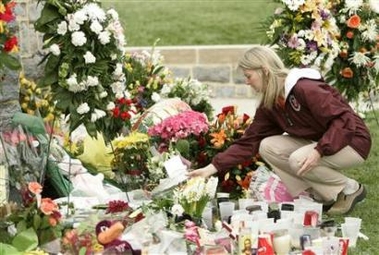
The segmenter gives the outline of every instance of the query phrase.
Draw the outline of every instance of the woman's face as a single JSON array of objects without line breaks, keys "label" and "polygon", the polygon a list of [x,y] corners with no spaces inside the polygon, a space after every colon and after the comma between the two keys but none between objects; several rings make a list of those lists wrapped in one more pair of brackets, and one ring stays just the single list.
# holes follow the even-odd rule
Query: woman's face
[{"label": "woman's face", "polygon": [[263,88],[263,84],[262,77],[260,74],[261,71],[259,70],[255,70],[247,69],[243,71],[245,78],[245,83],[254,89],[257,93],[261,93]]}]

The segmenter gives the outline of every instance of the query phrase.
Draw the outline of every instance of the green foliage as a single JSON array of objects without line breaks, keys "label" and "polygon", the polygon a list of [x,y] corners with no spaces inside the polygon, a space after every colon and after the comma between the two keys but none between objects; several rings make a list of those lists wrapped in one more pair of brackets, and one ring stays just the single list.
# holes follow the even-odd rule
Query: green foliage
[{"label": "green foliage", "polygon": [[[354,209],[348,216],[357,217],[362,218],[362,223],[361,232],[365,235],[369,237],[369,240],[365,240],[361,238],[358,239],[356,247],[349,249],[349,254],[365,255],[368,254],[377,254],[379,247],[379,238],[377,225],[379,225],[379,211],[375,208],[379,208],[379,187],[378,189],[379,173],[378,169],[379,163],[379,124],[378,120],[379,112],[377,109],[374,115],[373,111],[368,112],[365,121],[370,130],[372,138],[372,146],[370,154],[368,158],[363,165],[355,168],[344,171],[345,174],[351,178],[355,179],[364,185],[367,190],[367,196],[365,200],[357,205]],[[333,216],[337,223],[344,223],[344,216]],[[339,231],[336,235],[342,235]]]}]

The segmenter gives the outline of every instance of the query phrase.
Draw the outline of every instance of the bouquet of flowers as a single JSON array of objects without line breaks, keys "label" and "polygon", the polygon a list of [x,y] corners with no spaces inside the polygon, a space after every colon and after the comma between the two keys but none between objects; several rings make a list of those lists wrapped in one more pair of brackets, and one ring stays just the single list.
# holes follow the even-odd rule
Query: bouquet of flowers
[{"label": "bouquet of flowers", "polygon": [[379,34],[379,21],[378,16],[379,10],[377,1],[367,0],[339,0],[333,2],[333,7],[332,12],[336,18],[337,24],[340,29],[339,42],[340,52],[330,69],[326,75],[326,80],[330,82],[335,86],[346,96],[349,101],[354,101],[358,100],[360,96],[367,96],[369,92],[379,93],[379,56],[378,52]]},{"label": "bouquet of flowers", "polygon": [[212,120],[213,116],[213,109],[209,101],[209,96],[210,92],[207,86],[195,79],[188,78],[186,79],[180,78],[176,78],[172,84],[164,84],[160,92],[160,96],[163,98],[173,98],[177,97],[181,99],[185,102],[195,111],[202,112],[206,114],[208,118],[208,120]]},{"label": "bouquet of flowers", "polygon": [[208,130],[208,121],[206,116],[202,113],[191,110],[189,110],[167,118],[160,123],[153,126],[148,129],[148,135],[150,135],[152,140],[157,146],[159,152],[167,151],[171,147],[178,151],[184,157],[192,162],[197,158],[197,154],[205,148],[205,140],[203,136]]},{"label": "bouquet of flowers", "polygon": [[112,167],[115,174],[115,178],[118,183],[117,184],[122,186],[127,190],[131,190],[141,188],[149,177],[149,172],[147,169],[147,160],[151,157],[149,136],[145,133],[133,132],[128,135],[123,137],[118,137],[112,141],[112,145],[114,152],[114,157],[112,161]]},{"label": "bouquet of flowers", "polygon": [[42,89],[38,87],[34,81],[29,80],[25,78],[24,74],[20,74],[20,103],[22,111],[28,114],[40,116],[45,122],[49,122],[54,120],[55,116],[55,107],[53,103],[52,98],[50,91],[48,87]]},{"label": "bouquet of flowers", "polygon": [[0,82],[4,75],[4,69],[6,68],[12,70],[16,70],[21,68],[21,65],[17,57],[12,54],[18,52],[18,40],[16,36],[15,37],[15,32],[11,25],[14,20],[15,20],[15,16],[13,12],[16,2],[12,0],[2,0],[0,3]]},{"label": "bouquet of flowers", "polygon": [[124,94],[124,96],[116,100],[115,104],[112,111],[113,118],[111,120],[112,125],[114,126],[123,127],[129,130],[131,129],[133,120],[137,115],[138,110],[137,109],[135,104],[131,98],[130,93],[126,91]]},{"label": "bouquet of flowers", "polygon": [[183,212],[195,219],[201,219],[203,211],[206,205],[210,200],[214,198],[216,192],[218,181],[217,177],[211,177],[207,180],[201,177],[190,178],[183,186],[180,186],[174,190],[174,211],[180,211],[179,207],[183,208]]},{"label": "bouquet of flowers", "polygon": [[44,47],[48,53],[42,61],[46,61],[44,76],[38,86],[51,86],[53,101],[56,101],[56,109],[67,117],[71,132],[83,123],[91,137],[96,137],[98,132],[102,132],[107,142],[111,141],[122,127],[110,125],[116,100],[122,98],[126,88],[124,83],[125,79],[122,60],[125,50],[125,39],[122,27],[116,11],[111,9],[105,12],[95,0],[73,1],[65,1],[61,0],[49,1],[45,0],[41,14],[35,23],[35,29],[44,35]]},{"label": "bouquet of flowers", "polygon": [[[248,115],[244,114],[241,116],[236,115],[236,107],[232,106],[227,106],[222,109],[222,113],[218,114],[216,119],[210,126],[209,131],[206,136],[207,144],[207,148],[198,158],[200,166],[210,163],[212,158],[218,153],[227,149],[233,142],[241,137],[245,131],[247,127],[251,124],[252,120]],[[263,163],[259,161],[259,155],[252,155],[251,159],[228,171],[228,172],[221,181],[220,186],[221,191],[230,193],[230,197],[234,199],[245,197],[252,177],[255,169]]]},{"label": "bouquet of flowers", "polygon": [[163,64],[163,57],[160,52],[153,49],[151,52],[145,50],[140,52],[127,53],[124,62],[124,70],[126,77],[127,88],[130,93],[133,100],[136,105],[139,112],[143,112],[157,102],[160,101],[159,93],[165,83],[169,83],[170,79],[170,71]]},{"label": "bouquet of flowers", "polygon": [[8,221],[13,223],[18,234],[31,228],[38,237],[38,243],[40,246],[61,237],[62,226],[60,224],[61,216],[58,205],[50,198],[41,198],[42,186],[37,182],[30,182],[27,186],[22,189],[23,206],[11,214],[7,218]]},{"label": "bouquet of flowers", "polygon": [[328,70],[337,56],[339,51],[337,36],[339,31],[332,13],[330,1],[322,0],[283,0],[277,1],[283,4],[283,8],[278,8],[273,15],[267,21],[269,28],[267,35],[270,44],[277,46],[277,50],[287,66],[291,67],[296,66],[304,67],[313,65],[323,70]]},{"label": "bouquet of flowers", "polygon": [[161,153],[157,153],[150,158],[149,158],[147,162],[147,166],[149,173],[149,183],[154,184],[158,184],[161,179],[167,178],[167,174],[165,170],[164,162],[168,160],[172,157],[178,155],[178,152],[172,149],[168,151],[164,151]]}]

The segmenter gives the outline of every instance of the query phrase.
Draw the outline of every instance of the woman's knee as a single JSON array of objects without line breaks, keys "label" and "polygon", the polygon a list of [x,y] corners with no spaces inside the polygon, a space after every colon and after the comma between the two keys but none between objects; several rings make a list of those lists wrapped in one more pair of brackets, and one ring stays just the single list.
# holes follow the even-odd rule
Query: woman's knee
[{"label": "woman's knee", "polygon": [[288,162],[290,167],[292,171],[296,172],[301,168],[301,164],[302,160],[297,153],[292,153],[288,159]]},{"label": "woman's knee", "polygon": [[264,158],[271,155],[275,154],[273,147],[274,144],[273,137],[268,137],[266,138],[265,138],[261,141],[259,149],[259,154]]}]

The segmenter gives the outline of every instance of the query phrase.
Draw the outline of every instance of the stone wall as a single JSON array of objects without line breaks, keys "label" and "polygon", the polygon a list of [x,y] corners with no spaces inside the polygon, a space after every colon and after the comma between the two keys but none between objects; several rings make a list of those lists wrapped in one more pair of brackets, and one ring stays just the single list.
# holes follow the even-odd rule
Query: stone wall
[{"label": "stone wall", "polygon": [[[212,91],[212,96],[219,98],[249,98],[254,97],[251,88],[244,84],[244,78],[241,71],[237,71],[237,64],[238,60],[251,45],[213,45],[211,46],[172,46],[156,47],[155,50],[158,50],[164,58],[164,65],[168,67],[173,73],[174,77],[191,77],[200,81],[208,85]],[[129,52],[145,50],[151,50],[151,47],[131,47],[127,49]]]},{"label": "stone wall", "polygon": [[[20,51],[19,54],[25,74],[31,78],[36,78],[40,77],[42,69],[37,66],[40,59],[41,59],[42,55],[38,54],[41,47],[41,38],[35,31],[33,27],[33,23],[39,16],[40,8],[37,4],[37,0],[18,0],[15,10],[14,9],[17,18],[16,23],[18,27],[18,32],[17,36],[19,40]],[[20,111],[19,101],[19,85],[18,78],[19,72],[12,71],[8,71],[2,84],[2,90],[0,94],[0,130],[4,130],[10,128],[10,121],[15,112]]]}]

